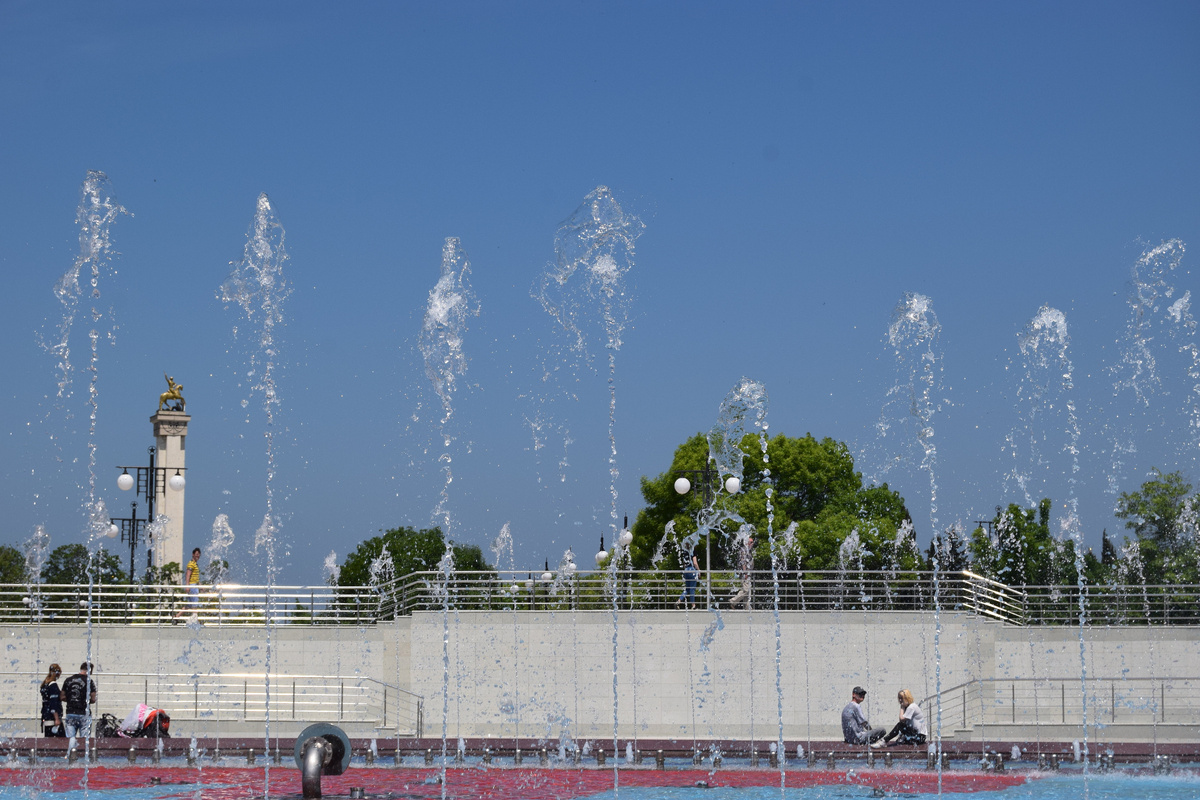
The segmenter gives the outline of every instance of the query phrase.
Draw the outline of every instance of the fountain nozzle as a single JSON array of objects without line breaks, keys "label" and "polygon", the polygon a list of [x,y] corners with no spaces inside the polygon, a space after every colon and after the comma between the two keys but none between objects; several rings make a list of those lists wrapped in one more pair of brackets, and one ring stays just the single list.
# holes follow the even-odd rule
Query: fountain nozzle
[{"label": "fountain nozzle", "polygon": [[336,726],[324,723],[317,723],[307,727],[295,741],[294,754],[297,765],[302,771],[302,790],[304,799],[321,797],[321,778],[323,774],[340,775],[348,768],[352,752],[349,740],[345,733]]}]

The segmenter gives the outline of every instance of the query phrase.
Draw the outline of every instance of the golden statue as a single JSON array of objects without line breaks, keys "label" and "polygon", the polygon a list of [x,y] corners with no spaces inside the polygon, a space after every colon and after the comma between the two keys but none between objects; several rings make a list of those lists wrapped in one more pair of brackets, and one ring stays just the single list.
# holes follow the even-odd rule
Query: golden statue
[{"label": "golden statue", "polygon": [[[168,386],[168,391],[164,393],[160,394],[159,406],[158,410],[163,411],[165,406],[167,411],[184,412],[186,404],[182,394],[183,384],[176,384],[173,377],[169,376],[164,373]],[[173,406],[169,404],[173,401]]]}]

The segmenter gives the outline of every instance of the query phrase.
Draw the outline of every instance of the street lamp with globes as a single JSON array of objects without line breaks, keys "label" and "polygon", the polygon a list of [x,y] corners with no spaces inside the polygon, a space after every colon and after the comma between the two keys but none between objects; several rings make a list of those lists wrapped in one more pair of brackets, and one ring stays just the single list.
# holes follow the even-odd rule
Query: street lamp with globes
[{"label": "street lamp with globes", "polygon": [[[686,476],[691,475],[697,479],[702,492],[703,508],[711,508],[713,497],[713,483],[719,476],[719,472],[707,461],[702,469],[694,470],[675,470],[680,476],[674,481],[674,488],[677,494],[686,495],[692,490],[692,481]],[[711,583],[711,529],[705,528],[705,551],[706,593],[708,605],[711,609],[712,600]],[[736,475],[731,475],[723,483],[724,490],[731,495],[739,493],[741,488],[741,481]]]},{"label": "street lamp with globes", "polygon": [[[176,468],[173,475],[168,476],[169,468],[156,466],[156,448],[152,446],[148,448],[149,465],[145,467],[129,466],[118,466],[122,471],[117,480],[117,486],[122,491],[136,490],[136,495],[145,499],[148,506],[145,519],[137,517],[137,500],[131,502],[131,516],[127,518],[112,518],[106,535],[111,538],[121,537],[122,542],[128,542],[130,546],[130,569],[129,582],[133,584],[135,570],[134,563],[137,544],[144,535],[150,523],[154,521],[154,503],[162,485],[176,492],[182,491],[186,483],[183,473],[187,468]],[[147,569],[150,565],[150,550],[147,550]]]}]

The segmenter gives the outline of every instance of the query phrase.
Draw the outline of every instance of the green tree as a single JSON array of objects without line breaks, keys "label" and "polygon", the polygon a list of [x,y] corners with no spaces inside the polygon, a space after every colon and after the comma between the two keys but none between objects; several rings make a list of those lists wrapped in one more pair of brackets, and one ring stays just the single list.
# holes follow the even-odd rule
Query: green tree
[{"label": "green tree", "polygon": [[[446,549],[446,541],[439,527],[418,530],[407,526],[388,530],[381,535],[363,541],[346,558],[341,567],[337,583],[341,587],[368,586],[371,581],[371,566],[385,551],[390,555],[395,577],[402,578],[416,572],[435,570]],[[451,543],[456,571],[485,571],[490,569],[479,546]]]},{"label": "green tree", "polygon": [[1089,585],[1101,585],[1113,582],[1119,557],[1114,544],[1105,529],[1102,533],[1100,557],[1096,557],[1090,548],[1084,555],[1085,573]]},{"label": "green tree", "polygon": [[24,555],[16,548],[9,545],[0,545],[0,584],[20,584],[26,582],[26,565]]},{"label": "green tree", "polygon": [[1043,586],[1076,584],[1075,548],[1072,540],[1057,541],[1050,531],[1051,499],[1042,500],[1035,509],[1025,509],[1016,504],[1010,504],[1005,510],[998,507],[992,521],[990,534],[980,527],[973,532],[970,545],[972,570],[989,578],[1014,586]]},{"label": "green tree", "polygon": [[1115,514],[1135,536],[1142,561],[1142,568],[1146,584],[1153,585],[1194,583],[1200,580],[1200,572],[1197,568],[1194,509],[1200,506],[1197,496],[1190,496],[1192,488],[1178,471],[1164,474],[1155,467],[1152,478],[1143,483],[1139,490],[1120,495]]},{"label": "green tree", "polygon": [[180,585],[182,572],[179,562],[171,561],[161,567],[149,566],[144,574],[142,582],[147,585]]},{"label": "green tree", "polygon": [[971,565],[967,550],[968,544],[958,526],[952,525],[932,540],[927,553],[927,559],[931,564],[937,560],[939,570],[946,572],[959,572],[970,569]]},{"label": "green tree", "polygon": [[122,567],[120,558],[107,552],[102,546],[93,556],[83,544],[76,543],[59,546],[50,553],[42,570],[41,579],[44,584],[87,584],[89,580],[88,573],[90,563],[91,579],[96,583],[107,585],[114,585],[123,583],[127,576]]},{"label": "green tree", "polygon": [[[910,519],[902,498],[886,486],[864,486],[847,446],[832,439],[794,438],[780,434],[768,440],[769,478],[758,436],[748,434],[739,445],[744,455],[741,492],[730,497],[716,482],[711,488],[715,507],[713,552],[710,559],[715,570],[729,567],[734,559],[726,544],[744,520],[756,529],[755,564],[759,569],[770,565],[770,546],[765,536],[768,527],[767,490],[772,489],[773,529],[779,537],[793,522],[796,526],[792,549],[782,555],[793,563],[797,557],[805,570],[836,569],[840,544],[856,529],[868,553],[865,569],[890,568],[902,524]],[[650,567],[669,523],[673,523],[673,540],[677,543],[697,530],[697,520],[704,506],[702,486],[680,496],[673,487],[680,470],[701,470],[709,460],[707,437],[699,433],[677,447],[669,469],[653,478],[641,478],[642,493],[646,504],[634,522],[631,554],[635,567]],[[904,569],[913,569],[921,563],[918,551],[902,541],[897,554]],[[663,567],[678,568],[677,546],[664,547]],[[705,558],[703,539],[694,550],[702,564]]]}]

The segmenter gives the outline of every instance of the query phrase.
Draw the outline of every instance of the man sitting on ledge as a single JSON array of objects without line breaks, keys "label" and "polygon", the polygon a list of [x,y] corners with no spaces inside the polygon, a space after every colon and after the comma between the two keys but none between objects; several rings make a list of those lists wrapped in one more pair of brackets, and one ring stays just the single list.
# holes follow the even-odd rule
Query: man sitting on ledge
[{"label": "man sitting on ledge", "polygon": [[861,709],[860,705],[866,694],[866,690],[859,686],[854,686],[851,701],[842,709],[841,720],[845,743],[862,745],[872,743],[886,735],[886,730],[882,728],[871,728]]}]

